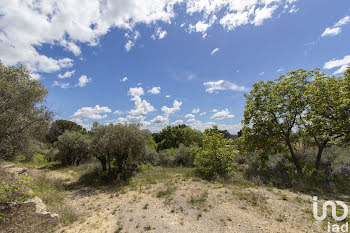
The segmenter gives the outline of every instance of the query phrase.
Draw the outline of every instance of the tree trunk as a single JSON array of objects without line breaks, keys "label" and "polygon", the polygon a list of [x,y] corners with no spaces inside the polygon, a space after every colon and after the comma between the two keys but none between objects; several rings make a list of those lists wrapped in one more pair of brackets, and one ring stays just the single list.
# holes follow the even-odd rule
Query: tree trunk
[{"label": "tree trunk", "polygon": [[286,142],[292,158],[292,161],[296,168],[298,173],[301,174],[303,174],[299,161],[295,154],[294,150],[291,144],[289,137],[286,137]]},{"label": "tree trunk", "polygon": [[322,158],[322,154],[324,149],[328,142],[328,140],[324,141],[322,144],[318,144],[318,152],[315,164],[315,169],[318,170],[319,170],[321,158]]}]

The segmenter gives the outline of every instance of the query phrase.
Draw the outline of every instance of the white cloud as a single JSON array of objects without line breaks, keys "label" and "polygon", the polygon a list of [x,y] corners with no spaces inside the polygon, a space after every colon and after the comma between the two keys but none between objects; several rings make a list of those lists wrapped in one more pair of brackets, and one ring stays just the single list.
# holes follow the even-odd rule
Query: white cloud
[{"label": "white cloud", "polygon": [[140,96],[144,95],[144,91],[142,87],[137,87],[133,88],[130,88],[128,94],[132,96]]},{"label": "white cloud", "polygon": [[285,70],[282,68],[280,68],[276,71],[279,73]]},{"label": "white cloud", "polygon": [[333,28],[326,28],[324,32],[323,32],[321,36],[323,37],[328,36],[333,36],[337,35],[341,32],[341,28],[340,27],[337,27]]},{"label": "white cloud", "polygon": [[151,37],[153,40],[157,39],[161,39],[165,38],[166,34],[167,36],[167,31],[163,30],[163,29],[158,27],[155,32]]},{"label": "white cloud", "polygon": [[154,87],[146,92],[148,92],[148,93],[156,95],[161,93],[160,92],[161,88],[159,87]]},{"label": "white cloud", "polygon": [[249,90],[247,88],[243,86],[239,86],[235,84],[228,81],[220,80],[218,81],[214,81],[204,82],[203,85],[206,86],[206,91],[210,93],[212,93],[215,91],[225,90],[240,91],[245,91]]},{"label": "white cloud", "polygon": [[79,109],[71,116],[71,120],[75,121],[76,122],[83,122],[87,120],[99,120],[107,117],[107,113],[111,113],[113,111],[107,107],[101,107],[98,105],[94,106],[96,107],[83,107]]},{"label": "white cloud", "polygon": [[335,24],[334,27],[338,27],[348,24],[350,21],[350,16],[346,16],[344,17]]},{"label": "white cloud", "polygon": [[202,112],[201,114],[200,112],[200,116],[206,115],[207,113],[206,112]]},{"label": "white cloud", "polygon": [[116,110],[112,113],[118,115],[122,115],[123,113],[124,112],[120,110]]},{"label": "white cloud", "polygon": [[60,43],[61,46],[65,48],[69,51],[73,53],[75,56],[79,56],[81,54],[81,50],[79,46],[78,46],[73,42],[69,42],[65,40],[61,40]]},{"label": "white cloud", "polygon": [[30,74],[31,78],[29,79],[34,80],[39,80],[41,76],[39,75],[41,74],[36,73],[32,73]]},{"label": "white cloud", "polygon": [[265,20],[271,18],[273,13],[278,7],[277,5],[270,6],[266,5],[262,8],[259,8],[255,10],[255,17],[252,23],[256,26],[261,26]]},{"label": "white cloud", "polygon": [[335,23],[333,27],[327,27],[324,32],[323,32],[321,36],[323,37],[330,36],[335,36],[341,33],[342,29],[341,27],[349,23],[350,21],[350,16],[345,16],[336,23]]},{"label": "white cloud", "polygon": [[226,108],[225,110],[219,111],[215,113],[215,114],[210,117],[211,119],[222,120],[230,118],[232,118],[235,116],[231,114],[230,114],[229,110]]},{"label": "white cloud", "polygon": [[173,122],[172,121],[171,125],[182,125],[184,123],[183,120],[177,120]]},{"label": "white cloud", "polygon": [[130,110],[129,113],[130,115],[134,115],[135,116],[149,114],[147,113],[152,112],[156,110],[150,103],[145,100],[142,100],[140,96],[144,95],[144,91],[142,87],[138,87],[134,88],[130,88],[128,93],[133,97],[130,100],[134,102],[135,106],[135,109]]},{"label": "white cloud", "polygon": [[92,81],[92,79],[87,77],[86,75],[82,75],[79,79],[79,81],[77,85],[79,87],[85,87],[87,84],[88,83]]},{"label": "white cloud", "polygon": [[61,83],[57,81],[54,81],[53,84],[53,86],[58,86],[64,89],[68,88],[70,85],[70,83]]},{"label": "white cloud", "polygon": [[194,118],[196,117],[192,114],[187,114],[183,117],[188,118]]},{"label": "white cloud", "polygon": [[191,118],[186,121],[189,123],[193,123],[197,121],[195,118]]},{"label": "white cloud", "polygon": [[219,48],[216,48],[211,51],[211,55],[213,55],[219,51]]},{"label": "white cloud", "polygon": [[157,115],[154,119],[150,120],[150,123],[153,124],[168,124],[168,118],[163,116],[158,115],[158,117]]},{"label": "white cloud", "polygon": [[262,72],[258,74],[260,75],[258,76],[262,76],[266,73]]},{"label": "white cloud", "polygon": [[126,82],[128,79],[126,76],[121,79],[120,78],[120,82]]},{"label": "white cloud", "polygon": [[350,64],[350,55],[347,56],[346,55],[343,59],[335,60],[337,59],[333,59],[325,63],[323,68],[326,69],[333,69],[339,67],[341,67],[333,73],[335,74],[333,75],[339,74],[345,72],[347,68]]},{"label": "white cloud", "polygon": [[248,11],[244,12],[238,12],[226,14],[225,16],[221,18],[220,23],[226,30],[230,31],[239,26],[244,25],[249,23],[249,15],[250,15]]},{"label": "white cloud", "polygon": [[129,39],[125,45],[124,46],[125,50],[128,52],[135,46],[136,42],[140,37],[140,33],[137,31],[136,31],[132,34],[134,35],[129,35],[127,32],[125,35],[126,38],[130,38]]},{"label": "white cloud", "polygon": [[200,109],[199,108],[195,108],[192,110],[192,114],[193,112],[195,114],[200,112]]},{"label": "white cloud", "polygon": [[59,74],[58,77],[60,79],[70,78],[75,72],[75,70],[71,70],[73,71],[67,71],[63,74]]},{"label": "white cloud", "polygon": [[[209,28],[217,21],[228,30],[232,30],[236,27],[246,24],[261,25],[266,19],[271,18],[276,10],[287,3],[291,4],[291,0],[190,0],[186,1],[180,0],[150,0],[146,1],[132,0],[105,1],[95,0],[72,1],[68,0],[52,1],[39,0],[33,1],[13,0],[0,2],[0,13],[1,17],[0,26],[0,42],[1,60],[7,65],[15,65],[21,62],[34,72],[54,72],[73,66],[73,60],[67,57],[61,57],[55,58],[43,55],[39,48],[44,45],[57,46],[69,51],[76,56],[82,53],[80,46],[86,44],[92,46],[98,45],[101,37],[105,35],[114,28],[128,31],[126,35],[127,40],[125,46],[126,51],[130,51],[135,46],[136,40],[140,37],[140,33],[135,32],[135,26],[140,24],[151,25],[157,25],[158,22],[170,24],[177,15],[174,9],[179,5],[184,6],[189,20],[197,20],[191,24],[194,31],[198,31],[205,37]],[[157,27],[155,35],[160,39],[166,36],[165,31]],[[349,20],[345,19],[336,24],[343,25]],[[217,17],[222,11],[224,15],[220,19]],[[184,27],[185,23],[179,26]]]},{"label": "white cloud", "polygon": [[169,115],[173,114],[178,111],[181,110],[182,102],[180,101],[174,100],[173,105],[174,106],[170,108],[166,106],[163,106],[161,110],[166,114],[164,115]]},{"label": "white cloud", "polygon": [[170,95],[167,95],[164,97],[169,98],[170,98]]},{"label": "white cloud", "polygon": [[219,111],[217,109],[213,109],[213,110],[211,111],[215,113]]}]

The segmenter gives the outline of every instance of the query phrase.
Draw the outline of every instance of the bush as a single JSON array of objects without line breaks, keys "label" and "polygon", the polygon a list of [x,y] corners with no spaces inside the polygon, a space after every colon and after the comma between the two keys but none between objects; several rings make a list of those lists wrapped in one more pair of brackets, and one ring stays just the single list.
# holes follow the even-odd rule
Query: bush
[{"label": "bush", "polygon": [[25,177],[23,176],[19,177],[19,179],[15,178],[12,174],[8,174],[1,170],[0,175],[1,179],[0,186],[0,206],[2,205],[6,205],[12,202],[22,202],[28,199],[30,197],[27,194],[26,190],[28,182],[30,179],[29,177]]},{"label": "bush", "polygon": [[159,164],[157,165],[164,167],[172,167],[174,163],[174,157],[169,150],[164,150],[159,152]]},{"label": "bush", "polygon": [[89,150],[90,144],[90,140],[88,136],[75,131],[67,131],[60,136],[59,136],[57,141],[56,146],[59,150],[56,159],[60,161],[62,165],[74,165],[78,166],[82,162],[88,161],[90,158]]},{"label": "bush", "polygon": [[234,166],[234,159],[237,153],[234,150],[232,146],[232,140],[224,138],[223,134],[219,132],[216,126],[212,129],[207,129],[204,134],[203,143],[203,148],[192,148],[191,152],[195,157],[194,164],[198,173],[206,179],[212,180],[217,176],[223,177],[233,170]]},{"label": "bush", "polygon": [[180,144],[179,149],[178,147],[175,151],[174,160],[174,164],[175,166],[188,167],[193,167],[194,158],[195,158],[194,154],[191,154],[190,151],[191,148],[189,147],[183,146],[185,145]]}]

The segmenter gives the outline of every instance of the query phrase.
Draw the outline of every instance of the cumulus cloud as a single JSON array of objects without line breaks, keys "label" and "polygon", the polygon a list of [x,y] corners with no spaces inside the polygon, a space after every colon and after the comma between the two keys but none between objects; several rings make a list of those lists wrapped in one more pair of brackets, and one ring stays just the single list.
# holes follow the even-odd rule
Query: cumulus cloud
[{"label": "cumulus cloud", "polygon": [[163,116],[157,115],[159,116],[157,116],[151,120],[150,121],[151,124],[168,124],[168,118]]},{"label": "cumulus cloud", "polygon": [[[290,0],[234,0],[190,0],[186,1],[180,0],[148,0],[141,3],[137,0],[122,0],[114,1],[86,0],[82,1],[58,0],[47,1],[43,0],[30,1],[18,0],[0,1],[0,48],[2,61],[7,65],[15,65],[21,62],[34,72],[54,72],[73,66],[73,59],[66,57],[52,57],[42,54],[39,48],[44,45],[57,46],[69,51],[75,56],[79,56],[82,52],[80,46],[86,44],[92,46],[98,45],[101,37],[105,35],[114,28],[126,30],[126,39],[124,47],[127,52],[133,48],[140,37],[140,33],[135,30],[135,25],[157,25],[158,22],[170,24],[177,15],[175,11],[181,3],[188,15],[188,20],[197,20],[189,24],[191,31],[202,33],[204,38],[209,28],[218,21],[226,30],[232,30],[237,27],[247,24],[259,26],[274,15],[278,8],[282,8],[287,4],[292,4]],[[156,27],[154,37],[160,39],[166,37],[166,30]],[[344,18],[335,25],[341,26],[347,24],[350,19]],[[218,18],[221,12],[225,13]],[[179,26],[184,27],[185,23]]]},{"label": "cumulus cloud", "polygon": [[122,115],[123,113],[124,112],[120,110],[116,110],[112,113],[118,115]]},{"label": "cumulus cloud", "polygon": [[335,23],[333,27],[327,27],[324,31],[321,36],[323,37],[330,36],[335,36],[341,33],[342,29],[341,27],[349,23],[350,21],[350,16],[345,16],[336,23]]},{"label": "cumulus cloud", "polygon": [[77,85],[79,87],[85,87],[87,84],[88,83],[92,81],[92,79],[87,77],[86,75],[82,75],[79,79],[79,81]]},{"label": "cumulus cloud", "polygon": [[333,73],[334,75],[342,73],[344,73],[349,65],[350,65],[350,55],[346,55],[343,59],[337,59],[339,60],[333,59],[325,63],[323,68],[326,69],[333,69],[339,67],[341,67]]},{"label": "cumulus cloud", "polygon": [[188,118],[194,118],[196,117],[192,114],[187,114],[183,117]]},{"label": "cumulus cloud", "polygon": [[211,51],[211,55],[213,55],[219,51],[219,48],[216,48]]},{"label": "cumulus cloud", "polygon": [[57,81],[54,81],[53,84],[53,86],[57,86],[64,89],[68,88],[70,85],[70,83],[66,82],[68,83],[61,83]]},{"label": "cumulus cloud", "polygon": [[173,122],[172,121],[171,125],[182,125],[184,123],[183,120],[177,120]]},{"label": "cumulus cloud", "polygon": [[167,95],[164,97],[169,98],[170,98],[170,95]]},{"label": "cumulus cloud", "polygon": [[192,114],[193,112],[195,114],[200,112],[200,109],[199,108],[195,108],[192,110]]},{"label": "cumulus cloud", "polygon": [[207,114],[207,112],[204,112],[200,113],[200,116],[203,116]]},{"label": "cumulus cloud", "polygon": [[130,88],[128,93],[133,97],[130,100],[134,102],[135,106],[135,109],[130,110],[129,113],[131,115],[137,116],[139,115],[143,115],[147,114],[156,110],[150,103],[145,100],[142,100],[140,96],[144,95],[144,91],[142,87],[138,87],[134,88]]},{"label": "cumulus cloud", "polygon": [[212,93],[215,91],[229,90],[236,91],[246,91],[249,89],[243,86],[239,86],[235,84],[228,81],[220,80],[218,81],[213,81],[205,82],[202,84],[206,87],[206,91],[210,93]]},{"label": "cumulus cloud", "polygon": [[31,78],[29,79],[34,80],[39,80],[41,76],[39,75],[41,74],[36,73],[32,73],[30,74]]},{"label": "cumulus cloud", "polygon": [[148,92],[148,93],[156,95],[161,93],[160,92],[161,88],[159,87],[154,87],[146,92]]},{"label": "cumulus cloud", "polygon": [[112,111],[110,108],[106,107],[101,107],[98,105],[94,106],[96,107],[83,107],[79,109],[71,116],[71,120],[76,122],[79,123],[85,122],[88,120],[99,120],[107,117],[107,113],[111,113]]},{"label": "cumulus cloud", "polygon": [[58,77],[60,79],[70,78],[75,72],[75,70],[71,70],[73,71],[67,71],[63,74],[59,74]]},{"label": "cumulus cloud", "polygon": [[164,106],[160,109],[166,114],[164,115],[169,115],[173,114],[178,111],[181,110],[182,102],[180,101],[174,100],[173,105],[173,107],[170,107]]},{"label": "cumulus cloud", "polygon": [[126,76],[121,79],[120,78],[120,82],[126,82],[128,79]]},{"label": "cumulus cloud", "polygon": [[229,110],[227,108],[221,111],[216,112],[215,114],[210,117],[211,119],[222,120],[230,118],[232,118],[235,116],[231,114],[230,114]]},{"label": "cumulus cloud", "polygon": [[153,40],[157,39],[161,39],[165,38],[166,34],[167,36],[167,31],[163,30],[162,28],[158,27],[155,32],[151,37]]},{"label": "cumulus cloud", "polygon": [[323,32],[321,36],[323,37],[328,36],[334,36],[338,35],[341,31],[341,28],[340,27],[337,27],[333,28],[326,28],[324,32]]}]

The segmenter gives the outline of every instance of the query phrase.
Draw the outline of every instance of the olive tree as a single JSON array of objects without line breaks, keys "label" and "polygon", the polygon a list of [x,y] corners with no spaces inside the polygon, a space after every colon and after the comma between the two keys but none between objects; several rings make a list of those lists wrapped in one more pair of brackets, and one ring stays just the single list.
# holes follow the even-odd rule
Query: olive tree
[{"label": "olive tree", "polygon": [[90,158],[90,144],[91,144],[89,135],[85,135],[79,132],[75,131],[67,131],[59,136],[57,141],[55,145],[59,150],[56,159],[60,161],[62,165],[74,165],[78,166],[82,162],[88,161]]},{"label": "olive tree", "polygon": [[116,124],[102,125],[95,123],[94,124],[91,131],[93,135],[92,150],[95,156],[102,164],[103,171],[114,172],[121,175],[123,179],[132,172],[137,166],[145,152],[147,140],[150,138],[150,132],[146,130],[141,130],[139,125],[131,124]]},{"label": "olive tree", "polygon": [[46,96],[48,92],[46,88],[42,86],[41,82],[31,79],[30,72],[23,66],[5,66],[0,61],[0,157],[9,160],[13,160],[17,152],[20,151],[28,145],[30,138],[37,137],[44,135],[51,120],[52,114],[45,105]]}]

